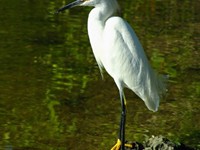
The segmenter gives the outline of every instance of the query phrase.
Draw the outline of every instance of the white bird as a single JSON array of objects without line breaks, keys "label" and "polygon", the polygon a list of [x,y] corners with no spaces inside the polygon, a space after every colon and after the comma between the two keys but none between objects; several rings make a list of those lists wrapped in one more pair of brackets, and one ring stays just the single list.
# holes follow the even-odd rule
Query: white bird
[{"label": "white bird", "polygon": [[129,24],[125,20],[120,17],[116,15],[119,11],[119,7],[116,0],[77,0],[73,2],[59,9],[58,9],[57,13],[75,6],[90,6],[94,7],[89,14],[88,21],[88,31],[90,43],[96,60],[102,74],[103,67],[114,80],[119,90],[120,99],[122,108],[120,128],[119,138],[115,146],[110,150],[124,150],[126,145],[125,144],[125,131],[126,109],[126,102],[123,90],[125,87],[130,89],[143,100],[149,110],[157,111],[159,104],[160,99],[162,95],[166,92],[165,86],[160,76],[155,73],[151,67],[148,61],[144,51],[135,33]]}]

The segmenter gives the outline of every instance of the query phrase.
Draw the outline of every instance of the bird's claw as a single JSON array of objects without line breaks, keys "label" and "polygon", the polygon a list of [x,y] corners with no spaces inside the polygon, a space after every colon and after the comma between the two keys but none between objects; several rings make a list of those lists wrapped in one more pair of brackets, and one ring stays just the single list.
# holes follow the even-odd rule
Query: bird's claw
[{"label": "bird's claw", "polygon": [[[118,139],[116,144],[110,149],[112,150],[120,150],[121,146],[121,141]],[[125,143],[124,147],[125,146],[127,148],[132,149],[134,147],[133,144]]]},{"label": "bird's claw", "polygon": [[116,144],[110,149],[112,150],[120,150],[121,145],[121,141],[118,139]]}]

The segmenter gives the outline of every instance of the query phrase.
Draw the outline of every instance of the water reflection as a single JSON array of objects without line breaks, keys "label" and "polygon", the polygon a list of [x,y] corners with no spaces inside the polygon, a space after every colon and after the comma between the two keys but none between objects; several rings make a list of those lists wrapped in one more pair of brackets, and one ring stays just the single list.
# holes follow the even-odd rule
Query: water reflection
[{"label": "water reflection", "polygon": [[[117,88],[111,78],[105,73],[105,81],[102,81],[98,68],[96,65],[88,40],[86,26],[88,13],[91,8],[75,8],[62,14],[55,16],[53,13],[55,9],[68,2],[41,1],[36,3],[32,1],[6,1],[4,0],[0,2],[1,19],[0,36],[1,45],[0,50],[0,100],[0,149],[29,149],[103,149],[109,149],[114,143],[118,134],[118,125],[120,114],[120,105]],[[127,139],[141,141],[148,136],[161,134],[178,142],[182,141],[187,144],[200,147],[200,124],[199,113],[200,84],[199,71],[200,65],[199,60],[199,43],[200,27],[199,23],[200,19],[198,13],[200,1],[192,1],[186,0],[158,1],[130,0],[121,2],[124,17],[129,21],[136,31],[143,45],[154,68],[160,72],[169,75],[169,91],[166,100],[162,101],[159,111],[155,113],[148,111],[141,100],[134,95],[131,91],[125,90],[128,99],[127,134]]]}]

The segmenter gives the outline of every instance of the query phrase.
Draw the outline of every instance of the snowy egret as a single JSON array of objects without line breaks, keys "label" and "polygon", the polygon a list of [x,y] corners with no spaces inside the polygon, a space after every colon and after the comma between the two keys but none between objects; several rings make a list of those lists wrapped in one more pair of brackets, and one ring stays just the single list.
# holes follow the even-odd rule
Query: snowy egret
[{"label": "snowy egret", "polygon": [[126,102],[123,90],[125,86],[130,89],[143,100],[149,110],[157,111],[159,105],[159,101],[162,95],[165,91],[165,87],[161,77],[154,72],[149,63],[142,47],[135,33],[129,24],[123,19],[116,14],[119,13],[119,8],[118,4],[116,0],[77,0],[57,10],[57,14],[62,11],[76,6],[90,6],[94,7],[89,14],[88,21],[88,30],[89,38],[95,58],[100,69],[101,74],[103,68],[107,71],[109,75],[113,78],[119,90],[120,97],[122,110],[121,115],[119,138],[116,143],[111,150],[124,150],[126,145],[125,144],[125,131],[126,109]]}]

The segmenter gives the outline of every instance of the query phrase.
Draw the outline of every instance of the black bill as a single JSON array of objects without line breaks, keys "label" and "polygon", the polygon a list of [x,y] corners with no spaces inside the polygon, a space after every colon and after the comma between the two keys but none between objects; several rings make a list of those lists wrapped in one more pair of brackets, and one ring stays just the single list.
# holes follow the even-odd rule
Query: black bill
[{"label": "black bill", "polygon": [[84,0],[77,0],[61,8],[56,11],[56,14],[61,12],[67,9],[69,9],[73,7],[77,6],[84,2]]}]

